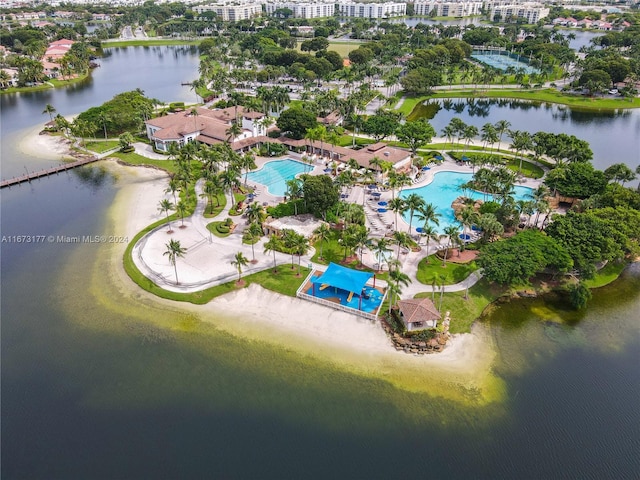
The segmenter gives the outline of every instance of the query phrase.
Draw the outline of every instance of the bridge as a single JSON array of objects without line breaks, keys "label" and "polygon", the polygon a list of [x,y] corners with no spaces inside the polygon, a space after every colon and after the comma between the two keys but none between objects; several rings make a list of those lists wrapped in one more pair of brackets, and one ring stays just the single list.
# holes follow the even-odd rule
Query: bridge
[{"label": "bridge", "polygon": [[8,187],[26,182],[31,182],[31,180],[55,174],[66,171],[88,164],[95,162],[102,158],[97,156],[89,158],[67,163],[41,170],[32,172],[28,172],[23,175],[0,181],[0,188]]}]

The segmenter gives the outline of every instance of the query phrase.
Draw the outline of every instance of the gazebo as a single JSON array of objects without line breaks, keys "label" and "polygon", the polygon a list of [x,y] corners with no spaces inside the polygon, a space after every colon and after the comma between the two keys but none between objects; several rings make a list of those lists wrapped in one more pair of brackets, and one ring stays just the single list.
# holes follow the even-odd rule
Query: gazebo
[{"label": "gazebo", "polygon": [[354,294],[359,297],[358,311],[362,309],[362,300],[363,290],[369,279],[373,277],[373,273],[359,271],[332,263],[331,262],[325,272],[317,278],[310,280],[313,284],[313,295],[316,296],[316,288],[322,288],[333,287],[349,292],[349,302]]},{"label": "gazebo", "polygon": [[418,299],[410,299],[398,301],[398,306],[402,320],[406,327],[407,331],[418,330],[428,328],[435,328],[437,325],[437,321],[441,318],[441,314],[429,298],[420,298]]}]

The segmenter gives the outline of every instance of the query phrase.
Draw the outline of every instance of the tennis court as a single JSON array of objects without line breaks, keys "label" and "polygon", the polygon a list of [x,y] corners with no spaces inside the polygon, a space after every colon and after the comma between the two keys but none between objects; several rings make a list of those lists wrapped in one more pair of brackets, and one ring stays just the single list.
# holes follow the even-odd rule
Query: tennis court
[{"label": "tennis court", "polygon": [[480,62],[502,71],[506,71],[508,67],[513,67],[514,69],[518,69],[522,68],[526,74],[540,73],[539,69],[532,67],[527,63],[514,58],[509,54],[505,52],[496,52],[492,53],[484,52],[473,52],[471,57]]}]

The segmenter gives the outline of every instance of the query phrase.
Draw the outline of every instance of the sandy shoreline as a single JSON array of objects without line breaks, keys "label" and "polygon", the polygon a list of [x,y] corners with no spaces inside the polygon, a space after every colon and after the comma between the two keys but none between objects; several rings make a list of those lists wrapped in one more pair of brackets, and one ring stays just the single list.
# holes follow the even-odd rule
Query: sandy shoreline
[{"label": "sandy shoreline", "polygon": [[[43,128],[42,126],[36,126],[25,131],[25,134],[21,141],[18,142],[17,149],[30,156],[46,159],[65,159],[72,158],[70,149],[71,143],[66,137],[46,134],[40,135]],[[71,121],[74,117],[67,117]]]},{"label": "sandy shoreline", "polygon": [[[478,333],[455,335],[442,353],[418,356],[397,352],[380,326],[362,318],[296,298],[284,296],[255,285],[223,295],[202,306],[167,301],[142,291],[129,279],[120,265],[124,247],[118,250],[118,257],[113,261],[123,282],[127,288],[139,289],[138,293],[164,305],[198,314],[200,318],[239,336],[246,335],[314,354],[323,352],[323,356],[352,363],[368,362],[367,369],[377,366],[383,370],[402,365],[409,368],[437,367],[440,372],[444,371],[474,377],[481,371],[488,372],[495,354],[485,338]],[[156,207],[165,194],[167,175],[156,170],[122,166],[110,160],[107,167],[124,181],[111,212],[112,222],[126,231],[113,232],[131,238],[142,229],[160,218]]]},{"label": "sandy shoreline", "polygon": [[[463,398],[453,385],[458,384],[457,389],[477,389],[492,402],[493,393],[484,387],[492,382],[491,368],[495,355],[490,340],[482,328],[472,333],[455,335],[442,353],[416,356],[396,351],[380,326],[357,316],[295,298],[274,293],[256,285],[221,296],[202,306],[164,300],[145,292],[132,282],[122,267],[122,259],[126,244],[116,244],[108,251],[110,276],[123,297],[169,310],[195,314],[199,319],[238,337],[254,341],[262,341],[342,366],[351,371],[384,379],[401,388],[423,391],[452,398]],[[109,214],[108,228],[113,231],[105,233],[132,238],[141,230],[161,218],[156,206],[166,196],[167,174],[158,170],[124,166],[111,159],[99,162],[119,180],[120,188]],[[69,143],[56,137],[39,134],[40,129],[35,127],[20,145],[21,150],[33,155],[49,158],[69,155]],[[446,383],[438,375],[447,374]],[[439,391],[435,386],[436,381],[441,383]],[[111,308],[118,309],[119,305],[113,304]]]}]

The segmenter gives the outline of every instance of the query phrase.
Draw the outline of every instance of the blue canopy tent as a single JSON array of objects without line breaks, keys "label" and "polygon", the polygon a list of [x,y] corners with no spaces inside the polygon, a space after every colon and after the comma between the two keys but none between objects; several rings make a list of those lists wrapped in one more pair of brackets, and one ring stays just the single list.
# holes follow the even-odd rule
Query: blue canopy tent
[{"label": "blue canopy tent", "polygon": [[316,284],[327,285],[357,294],[359,297],[359,309],[361,309],[362,297],[362,292],[368,280],[375,275],[369,272],[363,272],[355,270],[332,263],[330,263],[326,271],[317,278],[311,280],[313,284],[313,294],[315,297],[315,292]]}]

